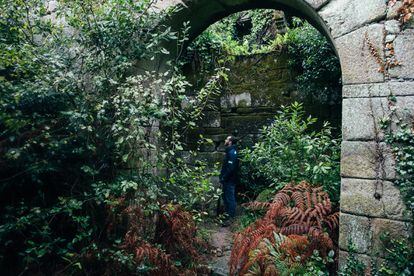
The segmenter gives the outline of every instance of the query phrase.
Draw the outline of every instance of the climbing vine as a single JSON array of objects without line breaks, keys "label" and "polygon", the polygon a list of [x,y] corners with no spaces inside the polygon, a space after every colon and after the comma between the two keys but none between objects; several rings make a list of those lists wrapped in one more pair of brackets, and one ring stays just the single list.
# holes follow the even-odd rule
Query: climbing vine
[{"label": "climbing vine", "polygon": [[407,123],[405,122],[397,112],[396,102],[397,100],[395,96],[391,95],[388,98],[388,104],[391,111],[388,116],[380,120],[380,127],[385,133],[385,142],[391,146],[396,162],[396,171],[399,176],[395,183],[400,189],[403,198],[409,211],[414,215],[414,137],[414,119],[411,114]]},{"label": "climbing vine", "polygon": [[[393,95],[388,95],[388,106],[390,113],[379,121],[380,128],[384,133],[385,142],[390,146],[396,162],[395,167],[398,178],[393,182],[399,189],[403,200],[407,208],[407,213],[411,214],[411,219],[414,219],[414,117],[408,112],[405,114],[404,110],[399,110],[396,105],[398,99]],[[412,236],[408,239],[392,239],[388,233],[383,233],[382,241],[386,252],[386,262],[381,265],[376,275],[410,275],[414,270],[414,241]]]}]

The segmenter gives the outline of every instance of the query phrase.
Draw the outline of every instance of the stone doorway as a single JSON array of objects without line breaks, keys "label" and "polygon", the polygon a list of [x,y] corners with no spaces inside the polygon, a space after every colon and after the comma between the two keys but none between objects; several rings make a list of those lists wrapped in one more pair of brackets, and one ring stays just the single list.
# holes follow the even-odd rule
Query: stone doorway
[{"label": "stone doorway", "polygon": [[[414,38],[413,26],[402,28],[398,20],[398,6],[388,5],[386,1],[380,0],[360,1],[356,0],[188,0],[183,3],[175,0],[160,2],[160,9],[173,5],[183,5],[183,9],[171,18],[169,25],[177,31],[184,22],[190,22],[190,39],[193,39],[211,24],[228,15],[243,10],[262,8],[284,10],[308,20],[330,40],[340,59],[342,72],[343,93],[342,116],[342,146],[341,169],[342,184],[341,197],[340,234],[339,240],[340,257],[347,257],[348,239],[355,243],[357,256],[369,266],[370,262],[381,253],[379,235],[386,230],[395,236],[408,236],[412,230],[409,216],[404,213],[405,209],[398,190],[391,182],[396,178],[395,163],[390,150],[383,142],[383,137],[378,128],[378,122],[389,110],[386,103],[391,92],[397,99],[398,105],[409,110],[410,115],[414,115]],[[395,58],[403,65],[393,68],[379,69],[387,59]],[[391,44],[393,48],[392,52],[386,50]]]}]

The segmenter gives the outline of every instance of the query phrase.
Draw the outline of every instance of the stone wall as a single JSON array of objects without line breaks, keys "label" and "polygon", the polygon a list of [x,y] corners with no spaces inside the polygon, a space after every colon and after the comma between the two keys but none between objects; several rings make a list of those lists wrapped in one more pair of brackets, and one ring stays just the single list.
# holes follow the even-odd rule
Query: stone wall
[{"label": "stone wall", "polygon": [[[186,141],[189,149],[197,149],[197,142],[200,134],[214,141],[214,145],[201,147],[202,156],[214,162],[222,161],[222,156],[218,153],[224,151],[223,141],[229,135],[235,135],[240,141],[240,147],[251,146],[257,141],[262,127],[271,123],[281,105],[288,105],[295,101],[304,102],[305,111],[309,114],[318,118],[320,122],[327,120],[335,127],[340,128],[340,106],[324,104],[316,102],[311,99],[303,99],[296,90],[295,80],[296,74],[288,65],[289,56],[283,50],[270,53],[245,56],[237,56],[229,67],[229,78],[221,94],[215,101],[214,108],[207,111],[204,118],[199,122],[197,128],[189,133]],[[194,83],[197,79],[206,77],[193,72],[188,74]]]},{"label": "stone wall", "polygon": [[[229,14],[245,9],[262,8],[271,8],[287,10],[292,14],[305,17],[327,36],[335,47],[341,61],[343,84],[343,106],[342,121],[343,137],[341,166],[342,184],[339,246],[340,246],[340,265],[345,263],[349,239],[356,245],[358,257],[366,263],[369,269],[370,264],[379,260],[384,252],[379,237],[382,232],[387,231],[395,237],[408,237],[412,232],[412,224],[409,216],[404,215],[405,208],[398,189],[392,184],[396,177],[395,162],[390,150],[383,142],[377,126],[382,114],[388,113],[387,96],[391,93],[397,97],[397,104],[407,107],[408,115],[414,116],[414,29],[412,24],[406,24],[403,28],[398,20],[398,11],[402,1],[392,5],[393,1],[373,0],[244,0],[237,1],[227,0],[189,0],[184,3],[188,7],[170,21],[172,28],[180,26],[182,22],[189,21],[191,26],[190,37],[195,37],[210,24]],[[392,59],[397,59],[402,65],[381,72],[380,67]]]},{"label": "stone wall", "polygon": [[[336,33],[336,44],[342,64],[343,76],[343,136],[341,166],[342,183],[340,204],[341,208],[339,245],[341,263],[344,264],[347,253],[349,239],[355,244],[357,255],[366,265],[369,271],[371,265],[380,263],[386,251],[379,237],[387,231],[395,238],[399,237],[406,238],[412,234],[411,215],[407,213],[398,188],[393,183],[397,176],[395,172],[395,161],[390,148],[383,141],[384,136],[379,127],[379,120],[391,112],[387,97],[391,94],[395,95],[397,100],[397,109],[401,111],[399,115],[402,119],[407,119],[414,114],[414,85],[413,64],[407,61],[414,54],[414,31],[409,27],[403,31],[399,22],[392,17],[396,7],[391,8],[381,1],[367,1],[366,5],[370,10],[361,10],[360,14],[346,26],[338,26]],[[372,54],[372,48],[378,49],[379,58],[384,62],[395,58],[404,63],[383,73],[379,71],[380,63]],[[328,22],[340,20],[343,16],[336,13],[335,1],[320,12]],[[387,48],[393,45],[395,49],[395,57]],[[362,24],[363,19],[371,24]]]}]

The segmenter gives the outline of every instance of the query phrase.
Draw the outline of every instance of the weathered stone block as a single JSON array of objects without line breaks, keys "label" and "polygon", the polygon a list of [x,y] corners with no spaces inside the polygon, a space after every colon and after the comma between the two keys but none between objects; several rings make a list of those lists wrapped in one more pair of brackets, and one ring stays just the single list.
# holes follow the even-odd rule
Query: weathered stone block
[{"label": "weathered stone block", "polygon": [[227,137],[230,134],[228,134],[224,133],[226,134],[221,134],[211,135],[206,138],[208,138],[212,139],[215,142],[224,142],[224,141]]},{"label": "weathered stone block", "polygon": [[244,93],[236,94],[228,94],[221,97],[221,107],[224,108],[246,107],[250,107],[252,103],[251,96],[251,94],[247,92],[242,92]]},{"label": "weathered stone block", "polygon": [[[371,83],[376,82],[384,82],[384,75],[379,72],[380,65],[377,63],[376,58],[372,56],[371,52],[366,40],[366,35],[373,45],[378,51],[381,58],[383,58],[383,38],[384,26],[381,24],[374,24],[354,31],[335,40],[341,63],[343,80],[343,84]],[[363,4],[366,2],[357,1]]]},{"label": "weathered stone block", "polygon": [[379,178],[386,179],[395,179],[395,161],[389,148],[383,143],[368,142],[350,141],[342,141],[341,162],[341,176],[346,177],[373,179]]},{"label": "weathered stone block", "polygon": [[348,250],[349,241],[351,241],[355,247],[355,251],[358,253],[367,253],[371,245],[371,234],[370,223],[369,219],[365,217],[357,216],[341,213],[340,216],[339,242],[340,249],[344,250]]},{"label": "weathered stone block", "polygon": [[206,162],[210,164],[223,162],[222,161],[224,156],[222,152],[201,152],[196,156],[195,160],[198,160]]},{"label": "weathered stone block", "polygon": [[359,28],[368,23],[376,22],[385,17],[387,8],[386,4],[384,0],[368,0],[364,1],[346,0],[333,0],[323,8],[319,13],[322,18],[326,21],[331,30],[332,36],[335,38],[350,32],[351,31]]},{"label": "weathered stone block", "polygon": [[253,114],[245,116],[236,116],[222,117],[222,124],[223,128],[230,130],[232,133],[235,130],[237,130],[239,134],[252,134],[259,133],[262,126],[265,125],[270,124],[273,119],[273,115],[259,114]]},{"label": "weathered stone block", "polygon": [[49,1],[47,4],[47,13],[50,13],[48,14],[55,12],[57,9],[58,4],[57,1]]},{"label": "weathered stone block", "polygon": [[401,65],[390,69],[389,72],[391,77],[409,79],[413,79],[414,77],[414,30],[406,30],[398,35],[394,41],[395,58],[401,63]]},{"label": "weathered stone block", "polygon": [[400,32],[401,28],[400,22],[396,20],[390,20],[385,22],[385,28],[386,32],[392,34],[396,34]]},{"label": "weathered stone block", "polygon": [[403,6],[403,2],[401,1],[397,1],[394,5],[390,5],[388,9],[386,18],[389,19],[394,19],[399,17],[399,11],[402,6]]},{"label": "weathered stone block", "polygon": [[357,179],[352,179],[342,178],[340,206],[342,212],[365,216],[404,220],[409,220],[410,218],[406,213],[405,215],[406,208],[401,198],[400,190],[391,182],[387,181],[381,181]]},{"label": "weathered stone block", "polygon": [[386,256],[386,244],[381,240],[381,236],[385,234],[385,233],[389,233],[391,238],[394,239],[400,238],[404,239],[408,239],[412,234],[413,226],[411,223],[391,220],[385,219],[373,219],[371,224],[373,241],[372,246],[372,255]]},{"label": "weathered stone block", "polygon": [[[389,116],[391,112],[387,98],[383,97],[377,97],[373,98],[349,98],[343,100],[343,120],[343,140],[374,140],[377,138],[383,140],[384,134],[380,127],[379,121],[384,118]],[[397,97],[396,108],[396,116],[393,116],[403,121],[409,122],[414,112],[414,96],[408,96],[406,97]],[[384,91],[378,87],[381,87],[390,92],[397,89],[392,88],[387,84],[377,84],[376,86],[378,90],[377,92]],[[411,89],[401,89],[399,93],[410,93]],[[395,132],[396,127],[396,123],[392,124],[392,128]],[[406,88],[408,86],[400,85],[401,88]]]},{"label": "weathered stone block", "polygon": [[374,107],[373,99],[365,98],[359,98],[357,99],[344,99],[343,103],[342,122],[343,126],[342,128],[343,140],[372,140],[379,131],[378,121],[379,117],[375,117],[377,112],[373,113],[377,108],[377,106]]}]

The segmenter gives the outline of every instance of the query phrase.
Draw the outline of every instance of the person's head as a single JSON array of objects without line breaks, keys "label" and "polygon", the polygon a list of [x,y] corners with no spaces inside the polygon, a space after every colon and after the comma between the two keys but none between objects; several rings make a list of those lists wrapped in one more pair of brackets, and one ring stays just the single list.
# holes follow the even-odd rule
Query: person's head
[{"label": "person's head", "polygon": [[236,138],[234,136],[230,135],[225,139],[224,145],[227,146],[231,146],[236,144],[237,142]]}]

